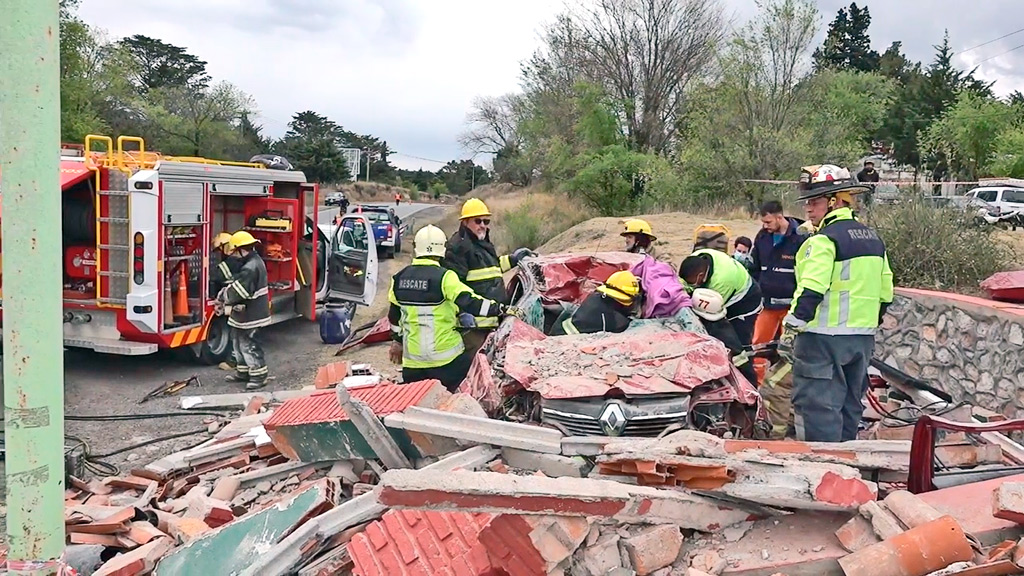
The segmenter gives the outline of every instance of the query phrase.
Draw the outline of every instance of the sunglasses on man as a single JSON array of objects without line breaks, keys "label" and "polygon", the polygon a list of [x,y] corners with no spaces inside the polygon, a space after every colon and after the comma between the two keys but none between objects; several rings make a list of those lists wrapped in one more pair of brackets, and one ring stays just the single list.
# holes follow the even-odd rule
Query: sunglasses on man
[{"label": "sunglasses on man", "polygon": [[491,220],[489,219],[485,219],[477,218],[473,221],[478,225],[488,225],[489,227]]}]

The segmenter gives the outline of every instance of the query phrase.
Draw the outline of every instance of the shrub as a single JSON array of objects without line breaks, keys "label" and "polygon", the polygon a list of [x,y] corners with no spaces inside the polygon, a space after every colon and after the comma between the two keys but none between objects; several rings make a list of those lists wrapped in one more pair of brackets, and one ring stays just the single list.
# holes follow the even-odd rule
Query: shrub
[{"label": "shrub", "polygon": [[975,222],[974,215],[952,208],[939,208],[923,197],[903,198],[898,205],[875,205],[869,214],[870,220],[885,242],[896,285],[950,291],[976,292],[980,282],[992,274],[1006,269],[1011,263],[1011,251],[998,235],[999,228]]},{"label": "shrub", "polygon": [[434,200],[440,199],[441,195],[449,193],[447,186],[443,182],[437,181],[430,185],[428,191]]},{"label": "shrub", "polygon": [[509,251],[522,247],[535,249],[566,230],[588,219],[591,215],[585,207],[560,194],[534,193],[518,204],[509,208],[495,210],[496,218],[492,239],[500,250]]}]

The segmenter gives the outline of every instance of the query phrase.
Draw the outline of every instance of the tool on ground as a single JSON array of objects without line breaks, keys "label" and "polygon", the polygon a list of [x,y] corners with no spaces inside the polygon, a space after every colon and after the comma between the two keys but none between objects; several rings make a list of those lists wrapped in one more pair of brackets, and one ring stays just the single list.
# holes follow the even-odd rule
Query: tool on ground
[{"label": "tool on ground", "polygon": [[182,390],[193,383],[197,386],[201,386],[201,382],[196,374],[187,379],[167,382],[149,393],[137,403],[141,404],[159,396],[171,396]]}]

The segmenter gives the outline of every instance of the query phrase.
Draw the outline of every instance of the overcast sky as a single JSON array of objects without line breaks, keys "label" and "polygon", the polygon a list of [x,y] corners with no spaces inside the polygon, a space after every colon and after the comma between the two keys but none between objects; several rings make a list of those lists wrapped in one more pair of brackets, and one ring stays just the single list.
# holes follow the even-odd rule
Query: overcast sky
[{"label": "overcast sky", "polygon": [[[326,115],[347,129],[384,138],[399,154],[391,158],[398,167],[436,170],[445,160],[470,157],[457,143],[457,136],[464,128],[465,115],[476,95],[497,95],[517,89],[520,64],[538,47],[540,30],[565,6],[560,0],[202,0],[136,1],[112,0],[83,0],[79,14],[89,23],[106,30],[114,38],[141,33],[185,48],[205,61],[213,78],[229,80],[256,98],[267,134],[281,136],[293,112],[311,109]],[[947,27],[955,50],[962,50],[1024,28],[1024,2],[1018,0],[891,0],[868,3],[873,19],[870,33],[876,49],[882,52],[893,40],[901,40],[908,57],[928,62]],[[999,55],[1024,43],[1024,31],[955,57],[966,68],[981,63],[980,76],[997,82],[995,89],[1001,94],[1024,88],[1024,48]],[[755,0],[723,0],[730,14],[740,23],[755,13]],[[819,0],[823,28],[848,1]]]}]

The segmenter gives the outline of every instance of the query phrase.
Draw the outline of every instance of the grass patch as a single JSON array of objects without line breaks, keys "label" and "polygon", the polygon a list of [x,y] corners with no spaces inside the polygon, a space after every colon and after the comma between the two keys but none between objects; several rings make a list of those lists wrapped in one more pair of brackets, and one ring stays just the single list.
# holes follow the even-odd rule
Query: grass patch
[{"label": "grass patch", "polygon": [[561,233],[591,217],[589,211],[577,202],[557,193],[532,192],[527,194],[526,198],[512,206],[492,209],[496,216],[495,226],[492,232],[492,239],[499,251],[510,251],[522,247],[535,249]]}]

